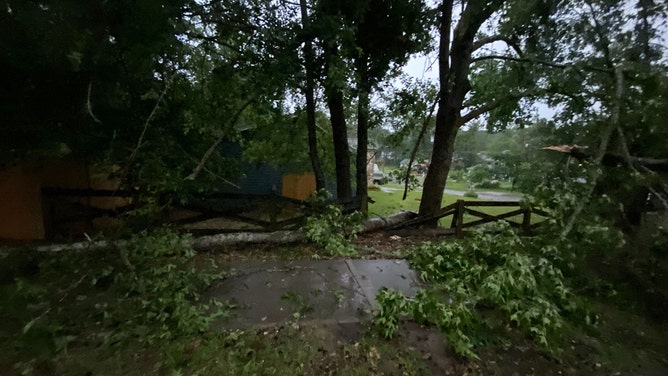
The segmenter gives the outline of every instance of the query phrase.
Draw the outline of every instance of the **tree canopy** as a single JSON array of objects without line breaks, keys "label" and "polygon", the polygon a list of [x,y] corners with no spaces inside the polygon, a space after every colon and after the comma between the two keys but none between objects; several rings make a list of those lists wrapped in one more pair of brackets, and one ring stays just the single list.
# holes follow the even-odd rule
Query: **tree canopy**
[{"label": "tree canopy", "polygon": [[[350,202],[353,191],[365,208],[367,148],[370,129],[377,143],[382,132],[395,133],[386,140],[430,160],[419,214],[427,218],[438,210],[452,161],[459,129],[475,120],[491,131],[525,127],[536,121],[531,104],[538,100],[554,109],[559,142],[590,145],[595,163],[600,163],[606,152],[628,157],[667,158],[661,139],[668,135],[662,120],[668,112],[665,50],[661,39],[666,17],[666,4],[652,1],[572,0],[443,1],[430,8],[420,0],[346,2],[326,1],[277,2],[255,1],[202,2],[187,0],[150,0],[139,3],[71,0],[55,2],[5,0],[0,9],[3,133],[0,155],[5,166],[23,158],[64,154],[121,165],[126,182],[156,193],[214,189],[234,177],[237,167],[218,153],[222,140],[245,142],[250,160],[289,164],[301,170],[314,169],[321,188],[325,179],[335,179],[339,198]],[[439,88],[397,80],[397,74],[412,55],[436,45]],[[348,145],[349,135],[357,136],[356,149]],[[649,178],[652,172],[635,171]]]}]

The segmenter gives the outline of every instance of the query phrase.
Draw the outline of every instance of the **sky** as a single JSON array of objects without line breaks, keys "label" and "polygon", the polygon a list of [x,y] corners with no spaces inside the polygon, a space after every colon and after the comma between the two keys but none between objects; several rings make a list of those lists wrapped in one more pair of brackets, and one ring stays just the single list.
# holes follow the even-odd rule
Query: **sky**
[{"label": "sky", "polygon": [[[420,55],[413,56],[408,62],[402,71],[411,76],[420,79],[427,79],[432,80],[436,83],[438,83],[438,73],[437,56],[433,52],[430,56]],[[539,116],[546,119],[552,119],[556,113],[556,109],[550,107],[543,103],[537,102],[534,106]]]}]

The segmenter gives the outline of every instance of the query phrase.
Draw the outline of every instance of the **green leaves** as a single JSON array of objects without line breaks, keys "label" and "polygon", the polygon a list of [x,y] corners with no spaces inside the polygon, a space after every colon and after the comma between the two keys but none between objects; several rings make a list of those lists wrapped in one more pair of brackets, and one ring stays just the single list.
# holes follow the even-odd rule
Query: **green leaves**
[{"label": "green leaves", "polygon": [[120,248],[121,264],[112,269],[104,269],[92,279],[96,282],[113,275],[112,287],[123,299],[112,306],[98,305],[97,309],[104,310],[104,321],[110,324],[115,322],[118,326],[112,331],[113,342],[137,341],[151,343],[158,341],[168,341],[184,335],[196,334],[205,330],[214,318],[225,314],[226,307],[215,301],[204,303],[199,302],[201,289],[208,285],[214,280],[225,277],[225,272],[215,271],[215,265],[198,271],[190,262],[196,253],[190,248],[188,237],[179,235],[166,229],[159,229],[152,233],[144,233],[136,235]]},{"label": "green leaves", "polygon": [[[508,324],[530,335],[538,344],[550,351],[556,351],[565,323],[564,315],[578,309],[575,297],[568,287],[561,271],[547,258],[540,254],[552,254],[556,249],[547,247],[543,251],[542,242],[520,239],[506,222],[490,224],[476,232],[470,240],[435,244],[425,244],[415,249],[412,264],[429,287],[418,292],[414,298],[406,298],[395,292],[382,290],[377,299],[381,307],[375,323],[385,336],[392,335],[396,330],[399,317],[409,316],[419,323],[435,325],[442,331],[456,352],[464,356],[475,358],[474,347],[483,342],[486,335],[490,335],[490,329],[502,329]],[[506,318],[500,322],[481,314],[481,308],[494,310]]]},{"label": "green leaves", "polygon": [[319,194],[312,202],[316,212],[308,218],[304,227],[308,239],[323,247],[327,255],[334,256],[352,256],[357,254],[357,250],[352,242],[359,230],[364,215],[358,211],[348,215],[343,214],[340,207],[334,204],[328,204],[326,199],[327,195]]}]

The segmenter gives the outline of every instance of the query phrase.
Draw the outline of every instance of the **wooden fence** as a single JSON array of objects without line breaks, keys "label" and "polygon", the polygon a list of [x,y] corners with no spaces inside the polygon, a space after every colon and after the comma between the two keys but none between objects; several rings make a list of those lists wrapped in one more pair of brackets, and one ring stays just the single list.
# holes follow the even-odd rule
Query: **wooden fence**
[{"label": "wooden fence", "polygon": [[[163,221],[182,227],[186,231],[198,234],[245,231],[250,232],[256,231],[260,232],[293,229],[300,227],[305,221],[306,217],[319,209],[312,207],[311,202],[273,194],[213,193],[190,199],[186,205],[175,205],[163,214]],[[42,192],[47,220],[48,236],[88,232],[102,229],[94,226],[95,219],[103,217],[112,218],[122,216],[130,210],[136,209],[134,198],[138,195],[138,191],[46,188],[42,188]],[[342,205],[342,212],[349,213],[359,209],[359,202],[354,201]],[[202,227],[195,224],[210,221]]]},{"label": "wooden fence", "polygon": [[[276,195],[265,195],[230,193],[212,193],[192,200],[186,205],[176,208],[165,214],[164,221],[180,226],[187,231],[199,234],[242,231],[269,231],[298,228],[305,222],[305,218],[314,211],[309,202]],[[94,218],[102,216],[114,218],[136,208],[132,199],[138,192],[114,190],[65,189],[43,189],[42,193],[46,201],[45,209],[51,230],[48,235],[54,235],[54,232],[62,232],[62,228],[75,227],[74,231],[90,231]],[[499,220],[504,220],[528,234],[539,223],[534,216],[548,217],[548,213],[543,210],[514,201],[471,201],[459,200],[442,208],[431,218],[416,218],[388,227],[392,230],[419,226],[427,222],[438,220],[451,216],[450,226],[439,229],[439,234],[453,234],[461,236],[467,228]],[[344,213],[353,211],[359,208],[357,202],[352,202],[342,207]],[[508,208],[504,213],[492,214],[481,208]],[[199,227],[193,225],[214,219],[210,226]],[[174,216],[174,211],[181,211],[178,215]],[[67,206],[62,205],[63,199]]]},{"label": "wooden fence", "polygon": [[[546,219],[549,215],[546,211],[515,201],[471,201],[459,200],[440,209],[434,216],[427,218],[418,218],[403,223],[393,227],[395,229],[418,226],[422,224],[436,220],[441,220],[446,217],[452,216],[449,227],[442,233],[453,233],[459,236],[463,235],[465,229],[483,224],[501,220],[505,220],[513,227],[518,228],[526,233],[530,233],[533,228],[540,223],[531,219],[534,214]],[[498,214],[492,214],[476,209],[478,207],[485,207],[489,208],[493,207],[508,208],[509,211]],[[519,216],[521,220],[514,218]]]}]

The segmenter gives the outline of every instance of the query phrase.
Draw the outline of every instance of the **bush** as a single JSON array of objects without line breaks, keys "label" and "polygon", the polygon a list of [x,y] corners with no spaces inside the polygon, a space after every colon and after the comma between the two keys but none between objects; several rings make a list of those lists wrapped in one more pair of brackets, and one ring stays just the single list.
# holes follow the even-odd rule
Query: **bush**
[{"label": "bush", "polygon": [[495,189],[500,187],[500,181],[496,180],[484,180],[477,186],[480,188]]},{"label": "bush", "polygon": [[465,197],[472,198],[478,198],[478,194],[472,189],[466,191],[463,196]]},{"label": "bush", "polygon": [[463,170],[451,170],[449,173],[448,177],[448,181],[459,182],[459,181],[463,181],[465,178],[465,171]]},{"label": "bush", "polygon": [[485,165],[480,164],[474,166],[470,168],[466,174],[466,178],[473,187],[478,187],[486,181],[491,181],[493,178],[492,171]]}]

